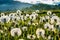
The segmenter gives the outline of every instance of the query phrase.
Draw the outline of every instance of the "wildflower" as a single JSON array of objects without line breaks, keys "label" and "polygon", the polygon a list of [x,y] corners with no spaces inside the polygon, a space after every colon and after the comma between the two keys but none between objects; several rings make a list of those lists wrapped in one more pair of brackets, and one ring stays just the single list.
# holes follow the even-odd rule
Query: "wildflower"
[{"label": "wildflower", "polygon": [[16,13],[10,13],[9,16],[16,16]]},{"label": "wildflower", "polygon": [[29,20],[28,25],[31,25],[31,22]]},{"label": "wildflower", "polygon": [[18,9],[16,13],[23,13],[19,10]]},{"label": "wildflower", "polygon": [[53,36],[49,35],[48,38],[48,40],[53,40]]},{"label": "wildflower", "polygon": [[49,35],[48,38],[48,40],[52,39],[51,38],[51,35]]},{"label": "wildflower", "polygon": [[44,37],[45,31],[42,29],[38,28],[36,31],[37,38],[41,37],[40,36]]},{"label": "wildflower", "polygon": [[24,20],[28,19],[27,18],[27,16],[24,16]]},{"label": "wildflower", "polygon": [[14,20],[15,16],[16,18],[16,13],[11,13],[10,15],[9,13],[10,20]]},{"label": "wildflower", "polygon": [[7,30],[7,27],[4,27],[5,30]]},{"label": "wildflower", "polygon": [[51,15],[53,13],[51,11],[47,11],[47,15]]},{"label": "wildflower", "polygon": [[36,16],[34,15],[30,15],[30,19],[35,20],[36,18]]},{"label": "wildflower", "polygon": [[11,19],[7,16],[2,16],[0,20],[1,20],[2,23],[6,22],[7,24],[10,20]]},{"label": "wildflower", "polygon": [[49,31],[54,31],[55,30],[54,25],[51,24],[49,29],[51,30]]},{"label": "wildflower", "polygon": [[51,19],[50,23],[53,24],[54,22],[54,21],[51,17],[50,21]]},{"label": "wildflower", "polygon": [[3,13],[1,13],[1,16],[5,16],[5,14]]},{"label": "wildflower", "polygon": [[23,39],[18,39],[21,40],[25,40]]},{"label": "wildflower", "polygon": [[24,20],[24,16],[22,14],[20,17],[21,20]]},{"label": "wildflower", "polygon": [[46,20],[47,19],[51,18],[49,16],[45,16]]},{"label": "wildflower", "polygon": [[26,17],[29,17],[29,14],[26,14]]},{"label": "wildflower", "polygon": [[27,27],[22,27],[23,32],[24,31],[27,31]]},{"label": "wildflower", "polygon": [[45,17],[40,17],[40,22],[45,22],[46,21]]},{"label": "wildflower", "polygon": [[32,12],[31,16],[32,15],[35,15],[37,18],[38,14],[36,12]]},{"label": "wildflower", "polygon": [[47,29],[51,28],[50,27],[50,25],[51,24],[48,23],[44,24],[44,28]]},{"label": "wildflower", "polygon": [[39,13],[39,10],[36,10],[36,13]]},{"label": "wildflower", "polygon": [[51,22],[53,19],[56,23],[59,19],[59,17],[57,16],[52,16],[51,20],[52,18]]},{"label": "wildflower", "polygon": [[1,33],[3,33],[3,30],[0,30]]},{"label": "wildflower", "polygon": [[9,34],[5,32],[5,34],[3,35],[7,36]]},{"label": "wildflower", "polygon": [[15,17],[11,20],[16,21],[20,20],[20,17]]},{"label": "wildflower", "polygon": [[11,36],[13,36],[14,38],[15,35],[20,36],[21,34],[22,33],[20,28],[15,28],[11,29]]},{"label": "wildflower", "polygon": [[29,39],[35,39],[37,37],[34,35],[28,34],[27,37]]},{"label": "wildflower", "polygon": [[54,13],[53,12],[52,17],[57,15]]},{"label": "wildflower", "polygon": [[59,31],[60,29],[60,22],[57,22],[56,25],[56,27]]},{"label": "wildflower", "polygon": [[44,28],[52,31],[55,29],[54,26],[54,25],[47,23],[44,25]]},{"label": "wildflower", "polygon": [[35,23],[32,23],[32,25],[35,25]]}]

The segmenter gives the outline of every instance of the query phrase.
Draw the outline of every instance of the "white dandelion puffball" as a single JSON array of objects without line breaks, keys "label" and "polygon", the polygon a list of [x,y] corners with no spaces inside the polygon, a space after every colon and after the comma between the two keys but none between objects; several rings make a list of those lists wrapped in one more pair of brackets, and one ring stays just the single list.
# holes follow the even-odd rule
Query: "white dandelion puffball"
[{"label": "white dandelion puffball", "polygon": [[5,16],[5,14],[3,13],[1,13],[1,16]]},{"label": "white dandelion puffball", "polygon": [[53,31],[55,30],[54,25],[50,25],[50,30]]},{"label": "white dandelion puffball", "polygon": [[29,17],[29,14],[26,14],[26,17]]},{"label": "white dandelion puffball", "polygon": [[50,19],[50,17],[49,16],[45,16],[46,19]]},{"label": "white dandelion puffball", "polygon": [[24,20],[24,16],[22,14],[20,17],[21,20]]},{"label": "white dandelion puffball", "polygon": [[14,28],[12,29],[11,30],[11,36],[15,36],[16,33],[19,37],[21,34],[22,33],[20,28]]},{"label": "white dandelion puffball", "polygon": [[55,29],[54,26],[54,25],[47,23],[45,25],[44,23],[44,28],[52,31]]},{"label": "white dandelion puffball", "polygon": [[49,29],[50,28],[50,24],[49,23],[45,23],[47,24],[44,24],[44,28],[47,29],[48,28]]},{"label": "white dandelion puffball", "polygon": [[54,22],[54,21],[51,17],[50,22],[52,25]]},{"label": "white dandelion puffball", "polygon": [[30,16],[30,19],[35,20],[36,18],[35,14],[33,15],[32,13]]},{"label": "white dandelion puffball", "polygon": [[52,39],[51,38],[51,35],[49,35],[48,38],[48,40]]},{"label": "white dandelion puffball", "polygon": [[23,32],[24,31],[27,31],[27,27],[22,27]]},{"label": "white dandelion puffball", "polygon": [[28,34],[27,37],[29,39],[35,39],[37,37],[34,35]]},{"label": "white dandelion puffball", "polygon": [[37,38],[41,37],[40,36],[44,37],[45,31],[45,30],[38,28],[36,31]]},{"label": "white dandelion puffball", "polygon": [[46,20],[44,16],[42,17],[40,17],[40,22],[44,22]]},{"label": "white dandelion puffball", "polygon": [[16,13],[23,13],[19,10],[18,9]]},{"label": "white dandelion puffball", "polygon": [[21,40],[25,40],[23,39],[18,39]]},{"label": "white dandelion puffball", "polygon": [[31,16],[32,15],[38,16],[39,15],[35,12],[32,12]]},{"label": "white dandelion puffball", "polygon": [[5,23],[4,22],[8,23],[10,20],[9,16],[2,16],[0,20],[1,20],[1,23]]},{"label": "white dandelion puffball", "polygon": [[56,25],[60,25],[60,22],[57,22]]},{"label": "white dandelion puffball", "polygon": [[4,33],[3,30],[0,30],[1,33]]},{"label": "white dandelion puffball", "polygon": [[58,21],[59,21],[59,17],[57,16],[53,16],[51,19]]},{"label": "white dandelion puffball", "polygon": [[39,13],[39,10],[36,10],[36,13]]},{"label": "white dandelion puffball", "polygon": [[53,13],[51,11],[47,11],[47,15],[51,15]]}]

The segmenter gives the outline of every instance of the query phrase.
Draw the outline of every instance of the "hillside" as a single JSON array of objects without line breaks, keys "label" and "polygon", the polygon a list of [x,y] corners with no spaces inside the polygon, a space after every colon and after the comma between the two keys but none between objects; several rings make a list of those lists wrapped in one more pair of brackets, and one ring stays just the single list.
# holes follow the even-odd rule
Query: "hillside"
[{"label": "hillside", "polygon": [[23,10],[60,10],[60,4],[58,5],[53,5],[41,4],[37,4],[35,5],[34,5],[28,8],[28,7]]}]

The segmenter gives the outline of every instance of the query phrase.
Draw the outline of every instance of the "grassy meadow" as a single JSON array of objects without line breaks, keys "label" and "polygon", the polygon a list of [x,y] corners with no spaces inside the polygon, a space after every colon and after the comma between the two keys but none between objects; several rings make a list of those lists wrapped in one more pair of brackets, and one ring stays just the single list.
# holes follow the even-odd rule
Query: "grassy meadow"
[{"label": "grassy meadow", "polygon": [[24,11],[16,10],[18,11],[8,12],[10,11],[4,12],[0,12],[0,40],[60,40],[60,10],[32,10],[28,11],[30,10]]}]

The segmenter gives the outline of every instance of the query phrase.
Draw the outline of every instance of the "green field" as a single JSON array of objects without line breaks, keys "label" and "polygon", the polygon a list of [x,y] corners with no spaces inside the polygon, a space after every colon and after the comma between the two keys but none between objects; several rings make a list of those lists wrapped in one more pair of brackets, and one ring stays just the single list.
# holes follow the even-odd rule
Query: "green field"
[{"label": "green field", "polygon": [[[15,11],[13,13],[12,12],[5,12],[3,13],[1,12],[1,14],[0,14],[0,40],[60,40],[60,10],[50,10],[51,11],[51,14],[49,14],[50,12],[47,14],[48,10],[40,10],[37,12],[35,10],[32,10],[32,11],[30,10],[30,11],[22,11],[22,12],[19,11],[16,13],[16,11]],[[49,23],[49,25],[44,26],[46,23]],[[29,15],[27,15],[28,13]],[[25,18],[26,16],[27,18]],[[16,27],[17,29],[15,29]],[[55,18],[55,17],[57,17]],[[51,19],[53,19],[51,20]],[[52,21],[52,20],[54,20]],[[57,23],[59,23],[57,24]],[[47,27],[45,28],[45,27]],[[18,30],[16,31],[16,30]],[[10,14],[11,14],[11,15]],[[27,15],[27,16],[26,15]],[[47,16],[47,17],[46,16]],[[12,17],[12,18],[11,17]],[[31,17],[31,18],[30,18]],[[46,17],[46,18],[45,17]],[[49,18],[48,18],[49,17]],[[9,19],[10,18],[10,19]],[[52,21],[52,22],[51,22]],[[54,22],[53,21],[54,21]],[[53,22],[53,23],[52,22]],[[13,30],[14,29],[14,30]],[[12,30],[13,30],[13,31]],[[14,36],[13,36],[14,35]]]}]

